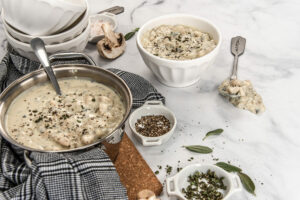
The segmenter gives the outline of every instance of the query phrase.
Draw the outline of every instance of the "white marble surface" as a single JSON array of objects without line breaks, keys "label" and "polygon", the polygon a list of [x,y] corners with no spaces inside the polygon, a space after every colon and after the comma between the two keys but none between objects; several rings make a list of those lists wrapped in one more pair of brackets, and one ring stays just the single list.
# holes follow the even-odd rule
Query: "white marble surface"
[{"label": "white marble surface", "polygon": [[[220,54],[213,66],[204,73],[199,82],[192,86],[185,88],[169,88],[159,83],[143,62],[138,52],[134,39],[128,41],[127,50],[123,56],[113,61],[105,61],[98,56],[95,46],[89,44],[86,51],[101,67],[115,67],[142,75],[152,83],[166,98],[166,105],[176,113],[178,124],[174,136],[165,144],[159,147],[143,147],[132,138],[141,153],[154,171],[157,170],[157,165],[170,165],[177,168],[180,159],[180,168],[192,163],[215,163],[212,157],[240,166],[254,181],[256,185],[256,198],[244,191],[235,194],[231,199],[236,200],[254,199],[261,200],[298,200],[300,183],[300,119],[300,88],[300,2],[296,0],[229,0],[225,1],[215,0],[147,0],[143,1],[101,0],[89,0],[93,12],[117,5],[125,6],[125,13],[118,16],[119,25],[118,31],[125,33],[141,25],[149,19],[163,14],[179,12],[193,14],[207,18],[215,23],[220,29],[223,34],[223,42]],[[230,38],[239,34],[247,39],[246,50],[239,62],[239,79],[250,79],[263,98],[267,109],[260,117],[249,112],[237,109],[224,100],[217,92],[217,85],[230,75],[233,59],[229,50]],[[213,147],[214,151],[212,155],[199,155],[191,153],[181,147],[181,145],[201,144]],[[222,136],[208,139],[203,143],[202,138],[206,132],[220,127],[225,130]],[[1,43],[0,56],[5,54],[5,40],[1,25],[0,30]],[[157,177],[163,182],[166,176],[163,169]],[[161,199],[169,199],[164,189]],[[195,158],[192,162],[186,161],[191,157]],[[131,138],[131,133],[127,127],[127,131]],[[171,174],[176,174],[176,168]]]}]

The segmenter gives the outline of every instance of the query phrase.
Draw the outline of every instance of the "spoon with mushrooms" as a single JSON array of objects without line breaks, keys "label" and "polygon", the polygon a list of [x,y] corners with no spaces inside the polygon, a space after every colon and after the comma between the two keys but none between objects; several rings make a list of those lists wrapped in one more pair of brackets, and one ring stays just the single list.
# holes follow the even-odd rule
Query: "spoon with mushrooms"
[{"label": "spoon with mushrooms", "polygon": [[218,89],[220,94],[228,98],[229,102],[233,104],[236,107],[242,109],[247,110],[253,113],[257,114],[261,113],[265,111],[265,107],[263,103],[262,97],[256,92],[250,80],[237,80],[237,70],[238,56],[242,55],[244,51],[245,47],[246,39],[242,37],[238,36],[231,39],[231,53],[235,56],[234,60],[234,64],[232,74],[229,80],[228,79],[222,82]]},{"label": "spoon with mushrooms", "polygon": [[231,98],[236,98],[241,96],[241,95],[237,86],[236,88],[235,86],[237,78],[237,72],[238,60],[239,56],[243,54],[244,52],[246,41],[246,39],[240,36],[238,36],[231,39],[231,52],[234,56],[234,60],[232,74],[230,78],[230,80],[226,80],[220,85],[219,90],[220,94]]}]

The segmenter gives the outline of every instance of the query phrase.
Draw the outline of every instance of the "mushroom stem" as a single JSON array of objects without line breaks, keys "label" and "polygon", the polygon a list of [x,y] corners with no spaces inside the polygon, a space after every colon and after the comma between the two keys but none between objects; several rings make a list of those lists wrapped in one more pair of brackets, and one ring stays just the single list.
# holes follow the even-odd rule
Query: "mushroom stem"
[{"label": "mushroom stem", "polygon": [[112,30],[110,26],[107,24],[102,24],[102,26],[101,27],[104,33],[105,37],[109,39],[109,40],[112,44],[113,47],[115,47],[119,46],[118,40],[115,34]]}]

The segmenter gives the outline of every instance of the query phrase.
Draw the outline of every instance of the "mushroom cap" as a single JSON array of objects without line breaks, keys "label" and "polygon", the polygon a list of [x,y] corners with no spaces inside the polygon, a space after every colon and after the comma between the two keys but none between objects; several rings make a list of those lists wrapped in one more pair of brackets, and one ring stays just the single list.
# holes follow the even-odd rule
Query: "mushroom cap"
[{"label": "mushroom cap", "polygon": [[107,38],[105,38],[101,40],[97,43],[97,46],[99,54],[105,58],[110,59],[114,59],[118,57],[123,54],[126,48],[125,38],[124,38],[123,34],[119,33],[119,38],[121,39],[117,39],[121,41],[120,46],[114,47],[113,48],[110,44],[109,46],[109,41],[107,41]]},{"label": "mushroom cap", "polygon": [[140,200],[158,200],[156,197],[155,193],[153,191],[146,189],[142,190],[137,194],[137,199]]},{"label": "mushroom cap", "polygon": [[111,28],[110,26],[103,24],[102,27],[103,32],[104,30],[105,37],[97,43],[97,46],[99,54],[103,57],[109,59],[114,59],[118,57],[124,53],[126,46],[125,38],[124,37],[122,33],[114,33]]}]

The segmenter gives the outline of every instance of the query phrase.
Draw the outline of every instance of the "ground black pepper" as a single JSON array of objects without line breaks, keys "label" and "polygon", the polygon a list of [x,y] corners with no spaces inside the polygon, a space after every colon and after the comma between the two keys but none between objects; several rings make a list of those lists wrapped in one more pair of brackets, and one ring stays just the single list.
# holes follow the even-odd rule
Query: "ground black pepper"
[{"label": "ground black pepper", "polygon": [[141,134],[148,137],[157,137],[163,135],[168,132],[170,131],[171,127],[170,121],[164,116],[162,115],[150,115],[146,116],[142,116],[141,119],[138,119],[135,125],[136,131]]}]

